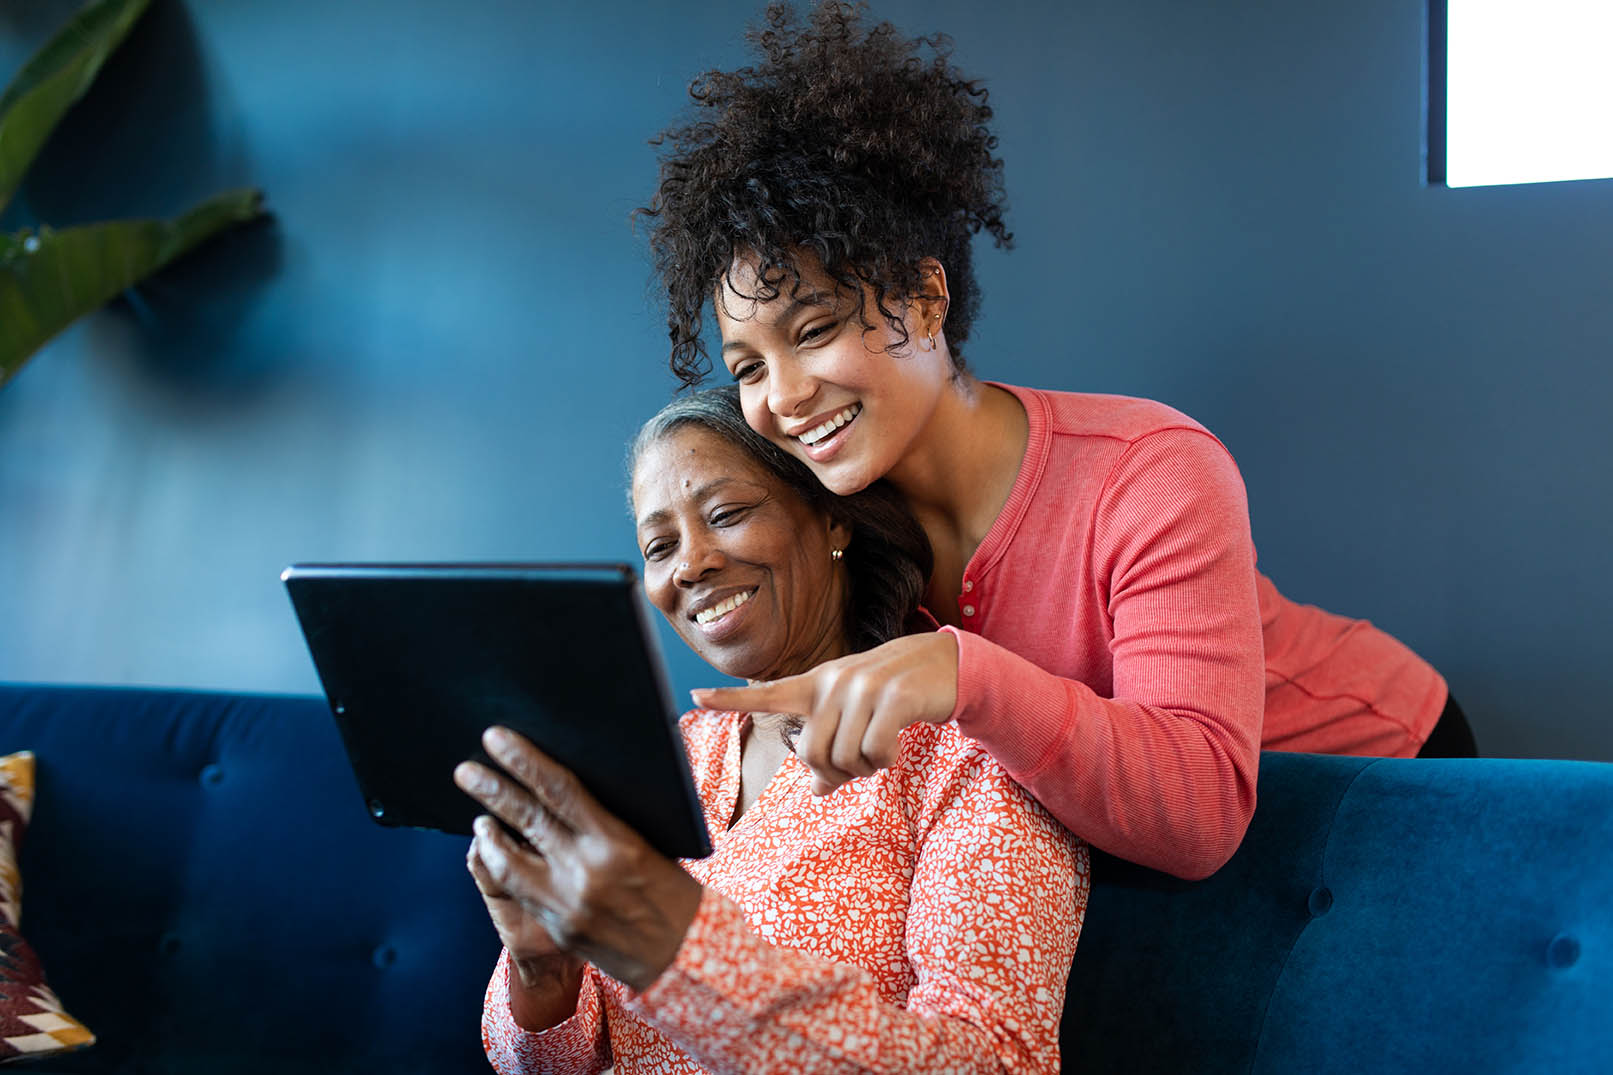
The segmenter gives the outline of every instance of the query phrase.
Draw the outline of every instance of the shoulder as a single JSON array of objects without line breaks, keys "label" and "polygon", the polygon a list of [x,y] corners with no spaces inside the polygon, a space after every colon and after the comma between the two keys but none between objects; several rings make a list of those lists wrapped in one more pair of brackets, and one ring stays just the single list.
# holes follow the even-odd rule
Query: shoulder
[{"label": "shoulder", "polygon": [[897,765],[915,772],[924,772],[955,758],[966,755],[972,742],[958,731],[955,722],[934,723],[919,721],[903,729],[900,735]]},{"label": "shoulder", "polygon": [[678,721],[679,728],[686,734],[700,734],[709,729],[721,727],[733,722],[739,716],[736,712],[716,711],[699,708],[693,708],[682,714]]},{"label": "shoulder", "polygon": [[1040,424],[1052,435],[1099,437],[1130,443],[1157,432],[1180,430],[1211,436],[1202,424],[1177,409],[1158,401],[1121,395],[1045,390],[1005,384],[997,385],[1015,395],[1025,407],[1033,428]]},{"label": "shoulder", "polygon": [[698,769],[702,760],[713,755],[720,755],[725,749],[730,738],[736,734],[743,715],[735,712],[706,710],[697,708],[688,711],[681,716],[677,725],[692,766]]},{"label": "shoulder", "polygon": [[1081,526],[1097,512],[1112,511],[1117,503],[1135,503],[1147,515],[1162,502],[1185,505],[1208,494],[1213,500],[1242,503],[1245,495],[1241,476],[1227,448],[1200,423],[1172,407],[1156,401],[1117,395],[1050,391],[1002,385],[1024,404],[1029,424],[1029,442],[1018,488],[1038,520],[1065,520],[1057,526]]},{"label": "shoulder", "polygon": [[981,792],[995,798],[999,792],[1017,801],[1018,786],[983,745],[962,732],[954,720],[937,724],[920,722],[903,729],[896,768],[906,771],[906,783],[913,794],[924,800],[972,798]]},{"label": "shoulder", "polygon": [[[970,856],[989,855],[1010,846],[1024,850],[1032,844],[1061,859],[1073,853],[1074,845],[1067,830],[1010,775],[982,744],[963,733],[953,721],[940,724],[916,724],[904,730],[900,760],[896,768],[906,770],[900,782],[908,798],[906,810],[921,845],[967,850]],[[958,867],[966,872],[974,867],[966,862]]]}]

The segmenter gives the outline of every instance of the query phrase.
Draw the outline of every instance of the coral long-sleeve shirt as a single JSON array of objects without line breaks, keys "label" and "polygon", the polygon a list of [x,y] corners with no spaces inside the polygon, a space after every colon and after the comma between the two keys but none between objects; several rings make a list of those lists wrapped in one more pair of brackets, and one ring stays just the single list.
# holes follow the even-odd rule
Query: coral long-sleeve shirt
[{"label": "coral long-sleeve shirt", "polygon": [[728,826],[739,796],[741,743],[748,717],[696,710],[681,725],[715,853],[683,864],[707,889],[673,964],[641,994],[589,966],[573,1017],[539,1034],[522,1030],[510,1017],[508,954],[502,956],[489,985],[483,1016],[484,1046],[500,1075],[531,1072],[596,1072],[613,1063],[617,1072],[1056,1072],[1064,987],[1088,896],[1087,852],[980,747],[951,724],[906,728],[895,766],[821,798],[810,795],[810,771],[792,755],[737,824]]},{"label": "coral long-sleeve shirt", "polygon": [[1228,451],[1198,423],[1161,403],[1123,397],[1041,391],[1002,384],[1024,404],[1029,424],[1028,448],[1007,503],[965,569],[958,606],[959,685],[954,719],[1077,835],[1121,857],[1189,879],[1207,876],[1232,856],[1252,817],[1263,716],[1273,748],[1338,753],[1415,753],[1444,705],[1444,680],[1409,650],[1373,627],[1287,601],[1257,573],[1243,481]]}]

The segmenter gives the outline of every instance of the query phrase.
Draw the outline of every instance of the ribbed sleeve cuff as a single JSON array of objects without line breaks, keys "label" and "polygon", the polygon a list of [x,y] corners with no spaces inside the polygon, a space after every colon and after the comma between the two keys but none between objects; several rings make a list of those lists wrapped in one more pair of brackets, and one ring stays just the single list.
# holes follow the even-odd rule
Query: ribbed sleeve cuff
[{"label": "ribbed sleeve cuff", "polygon": [[[955,637],[959,652],[957,703],[952,716],[963,733],[983,744],[1002,766],[1021,781],[1036,773],[1076,730],[1071,726],[1078,717],[1064,695],[1074,681],[1061,681],[1027,661],[973,633],[949,625],[941,628]],[[1049,679],[1056,683],[1051,695],[1044,685]]]}]

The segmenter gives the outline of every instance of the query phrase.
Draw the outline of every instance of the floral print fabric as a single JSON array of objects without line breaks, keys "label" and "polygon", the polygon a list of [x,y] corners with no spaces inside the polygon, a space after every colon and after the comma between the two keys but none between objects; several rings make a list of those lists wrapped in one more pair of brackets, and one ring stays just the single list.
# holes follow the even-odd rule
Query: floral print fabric
[{"label": "floral print fabric", "polygon": [[1059,1065],[1057,1034],[1068,972],[1090,888],[1087,850],[1009,778],[984,749],[950,725],[919,724],[903,731],[897,764],[821,798],[810,795],[810,771],[792,755],[738,823],[728,828],[739,795],[740,749],[748,717],[697,710],[684,716],[681,728],[715,848],[712,857],[683,863],[707,890],[674,963],[641,995],[589,966],[575,1016],[542,1034],[521,1030],[509,1015],[507,953],[494,971],[484,1007],[483,1034],[488,1056],[499,1073],[598,1072],[613,1064],[620,1073],[895,1072],[1057,1072]]}]

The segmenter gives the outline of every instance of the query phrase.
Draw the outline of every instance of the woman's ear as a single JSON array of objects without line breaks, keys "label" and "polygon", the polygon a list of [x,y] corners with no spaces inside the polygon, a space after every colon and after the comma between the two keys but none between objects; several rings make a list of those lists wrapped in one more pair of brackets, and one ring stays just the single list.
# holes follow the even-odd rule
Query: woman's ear
[{"label": "woman's ear", "polygon": [[926,257],[919,262],[920,279],[918,295],[914,302],[915,311],[919,314],[919,330],[921,335],[931,338],[941,334],[949,304],[950,298],[944,266],[935,257]]},{"label": "woman's ear", "polygon": [[846,522],[832,519],[829,528],[830,549],[843,551],[850,545],[853,535],[853,531],[850,525]]}]

